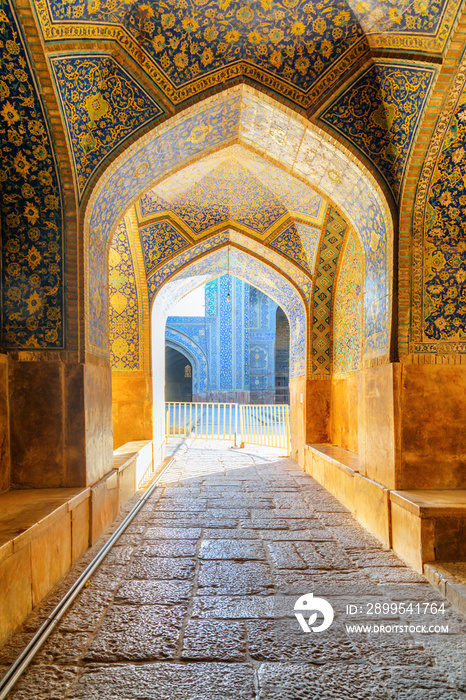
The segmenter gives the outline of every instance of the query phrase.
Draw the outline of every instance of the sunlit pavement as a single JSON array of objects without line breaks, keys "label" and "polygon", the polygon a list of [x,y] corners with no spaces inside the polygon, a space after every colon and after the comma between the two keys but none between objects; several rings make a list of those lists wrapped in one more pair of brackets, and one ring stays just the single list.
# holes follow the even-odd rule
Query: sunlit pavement
[{"label": "sunlit pavement", "polygon": [[[277,449],[253,447],[232,450],[229,443],[196,441],[171,448],[175,459],[158,490],[119,541],[10,696],[16,699],[52,700],[56,698],[114,700],[315,700],[372,699],[457,700],[466,698],[466,626],[464,618],[443,600],[423,577],[414,572],[362,528],[342,505]],[[65,582],[46,601],[0,656],[0,665],[11,662],[38,622],[43,619],[64,590]],[[301,596],[313,594],[315,607],[303,612],[305,632],[294,614],[294,605]],[[325,630],[317,631],[325,620],[325,605],[314,598],[323,599],[333,607],[334,619]]]}]

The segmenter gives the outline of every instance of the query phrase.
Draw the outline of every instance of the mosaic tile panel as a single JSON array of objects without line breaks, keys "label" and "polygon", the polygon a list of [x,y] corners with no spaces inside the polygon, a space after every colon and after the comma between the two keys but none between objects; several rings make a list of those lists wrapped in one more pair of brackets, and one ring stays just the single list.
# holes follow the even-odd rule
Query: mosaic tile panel
[{"label": "mosaic tile panel", "polygon": [[216,280],[214,280],[207,283],[205,287],[205,316],[218,316],[218,284]]},{"label": "mosaic tile panel", "polygon": [[333,372],[338,373],[356,371],[360,369],[361,359],[363,279],[364,260],[360,244],[355,232],[351,232],[344,249],[342,262],[335,288],[333,306]]},{"label": "mosaic tile panel", "polygon": [[309,107],[328,88],[328,75],[337,80],[373,47],[440,53],[444,49],[460,5],[460,0],[411,1],[407,0],[370,0],[355,3],[342,0],[324,0],[316,4],[303,0],[258,1],[244,4],[243,0],[228,0],[220,3],[213,0],[185,0],[181,3],[160,3],[154,0],[141,3],[77,0],[33,0],[45,40],[115,41],[138,63],[142,63],[150,76],[174,105],[185,101],[205,90],[243,76],[257,82],[305,107]]},{"label": "mosaic tile panel", "polygon": [[249,295],[250,305],[250,350],[249,354],[250,362],[250,388],[252,393],[264,391],[275,392],[275,344],[276,330],[275,325],[277,304],[258,289],[250,287]]},{"label": "mosaic tile panel", "polygon": [[319,229],[295,222],[288,227],[282,232],[271,238],[268,242],[275,248],[286,256],[291,258],[311,274],[313,273],[315,260],[321,231]]},{"label": "mosaic tile panel", "polygon": [[[219,278],[219,297],[220,301],[219,310],[219,336],[221,340],[220,351],[220,390],[231,390],[234,386],[233,379],[234,365],[233,344],[233,296],[235,295],[234,282],[232,276],[228,274]],[[231,299],[231,303],[225,303],[226,298],[229,293]]]},{"label": "mosaic tile panel", "polygon": [[[207,361],[203,376],[207,380],[200,380],[201,392],[219,389],[223,391],[274,391],[275,383],[274,359],[275,353],[275,323],[277,304],[259,290],[233,276],[223,275],[206,284],[206,309],[215,310],[215,314],[204,317],[168,317],[167,322],[166,338],[178,344],[176,347],[184,350],[194,361],[193,380],[197,382],[198,366]],[[209,350],[202,351],[203,359],[199,355],[204,338],[198,334],[204,330],[206,319],[210,322],[209,327],[217,342],[212,344]],[[210,380],[217,375],[217,367],[220,371],[219,383]],[[230,290],[230,303],[226,300]],[[251,342],[255,348],[250,348]]]},{"label": "mosaic tile panel", "polygon": [[337,264],[348,223],[333,209],[329,213],[326,229],[323,235],[316,271],[315,285],[312,306],[312,373],[317,374],[330,374],[331,368],[331,316],[333,287]]},{"label": "mosaic tile panel", "polygon": [[286,209],[277,197],[244,167],[232,158],[207,175],[183,193],[171,206],[172,211],[182,220],[195,235],[199,236],[213,227],[226,222],[235,222],[259,234],[264,234],[271,226],[288,213]]},{"label": "mosaic tile panel", "polygon": [[134,264],[135,254],[133,249],[124,220],[116,230],[109,253],[109,315],[110,337],[110,358],[113,371],[137,371],[141,369],[141,349],[142,333],[141,304],[136,281],[139,272]]},{"label": "mosaic tile panel", "polygon": [[[244,362],[245,355],[249,346],[249,327],[245,322],[245,311],[246,299],[249,303],[249,286],[240,280],[236,279],[234,280],[236,304],[234,308],[235,318],[234,322],[235,350],[235,386],[239,388],[241,387],[247,391],[249,387],[249,382],[245,371]],[[241,299],[241,303],[237,302]]]},{"label": "mosaic tile panel", "polygon": [[97,168],[110,153],[131,134],[163,113],[162,107],[135,81],[133,77],[112,58],[104,55],[87,55],[85,56],[58,56],[50,59],[66,124],[73,157],[79,194],[82,195],[86,185]]},{"label": "mosaic tile panel", "polygon": [[394,195],[398,200],[405,169],[411,148],[430,89],[435,72],[434,68],[395,64],[379,64],[371,67],[340,95],[331,104],[320,117],[322,121],[330,125],[353,143],[378,168],[390,187]]},{"label": "mosaic tile panel", "polygon": [[53,144],[45,112],[17,17],[12,6],[5,0],[0,0],[0,29],[1,45],[0,68],[0,143],[2,167],[0,171],[2,256],[1,267],[2,344],[6,349],[58,349],[64,347],[64,287],[61,192]]},{"label": "mosaic tile panel", "polygon": [[140,227],[139,232],[143,254],[146,273],[148,275],[157,267],[177,252],[189,246],[190,244],[189,240],[184,236],[168,221],[164,220],[150,225]]},{"label": "mosaic tile panel", "polygon": [[466,86],[460,97],[444,138],[431,180],[425,214],[424,251],[423,312],[422,316],[423,328],[423,341],[464,341],[466,337],[466,242],[464,230],[464,222],[466,211],[465,181],[466,177]]}]

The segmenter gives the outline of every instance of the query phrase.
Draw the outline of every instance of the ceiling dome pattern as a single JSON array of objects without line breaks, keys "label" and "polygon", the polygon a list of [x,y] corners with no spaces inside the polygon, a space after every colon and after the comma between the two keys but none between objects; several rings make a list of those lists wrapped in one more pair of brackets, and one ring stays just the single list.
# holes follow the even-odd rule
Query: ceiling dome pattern
[{"label": "ceiling dome pattern", "polygon": [[[271,163],[268,159],[249,150],[238,144],[234,144],[186,167],[164,180],[140,198],[138,206],[138,214],[141,221],[181,207],[181,203],[188,199],[198,201],[198,192],[202,193],[201,203],[205,206],[206,201],[212,201],[218,209],[230,213],[241,210],[254,208],[254,191],[294,215],[316,225],[322,224],[326,209],[325,199],[313,188],[297,176]],[[275,118],[273,135],[275,139],[275,154],[280,155],[282,149],[288,145],[289,126],[283,123],[283,130]],[[238,133],[243,131],[242,125],[238,122]],[[251,201],[246,203],[248,196]]]},{"label": "ceiling dome pattern", "polygon": [[271,242],[274,247],[292,258],[311,274],[321,228],[305,225],[298,218],[322,226],[327,205],[325,199],[302,181],[236,144],[183,169],[158,185],[139,199],[137,210],[143,246],[150,248],[150,270],[167,258],[172,245],[174,251],[179,249],[178,238],[184,241],[186,236],[195,240],[231,226],[263,240],[281,231]]},{"label": "ceiling dome pattern", "polygon": [[197,236],[216,226],[229,222],[234,223],[251,230],[260,235],[264,234],[283,217],[289,215],[279,198],[235,160],[229,160],[188,189],[172,206],[173,213],[181,218],[193,233]]},{"label": "ceiling dome pattern", "polygon": [[[308,123],[293,117],[243,86],[238,86],[198,106],[188,109],[183,115],[155,129],[129,148],[116,160],[91,197],[85,224],[86,246],[89,251],[99,250],[128,206],[158,181],[157,190],[166,200],[175,192],[183,192],[197,167],[198,177],[211,169],[211,153],[220,153],[239,139],[234,137],[236,128],[246,151],[249,147],[261,152],[262,157],[281,164],[284,171],[298,180],[308,182],[312,191],[315,185],[339,207],[346,221],[358,231],[365,255],[364,324],[364,360],[382,356],[388,348],[390,311],[390,289],[389,264],[392,248],[392,219],[379,187],[342,148],[328,141],[322,133]],[[98,355],[106,352],[105,330],[101,310],[106,305],[105,271],[100,268],[100,259],[89,259],[88,317],[89,321],[89,348]],[[327,204],[321,194],[322,199],[324,212]],[[170,175],[177,169],[178,176]]]},{"label": "ceiling dome pattern", "polygon": [[201,91],[242,75],[268,86],[307,108],[330,86],[324,76],[331,68],[334,78],[344,73],[373,47],[402,48],[412,51],[442,52],[461,0],[405,0],[365,1],[325,0],[315,3],[304,0],[258,0],[251,2],[240,0],[179,0],[132,2],[125,0],[34,0],[45,39],[52,42],[67,39],[115,41],[138,62],[142,63],[157,85],[173,104],[178,104]]}]

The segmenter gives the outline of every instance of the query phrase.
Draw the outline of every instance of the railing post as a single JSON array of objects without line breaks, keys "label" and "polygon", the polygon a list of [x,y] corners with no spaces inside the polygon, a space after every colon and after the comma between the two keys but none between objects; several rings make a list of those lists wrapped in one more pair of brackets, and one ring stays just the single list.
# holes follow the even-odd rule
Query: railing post
[{"label": "railing post", "polygon": [[239,406],[240,420],[240,445],[244,443],[245,442],[244,437],[244,408],[245,404],[243,404]]},{"label": "railing post", "polygon": [[285,405],[286,425],[286,440],[287,454],[289,457],[291,449],[290,440],[290,435],[289,414],[289,407]]}]

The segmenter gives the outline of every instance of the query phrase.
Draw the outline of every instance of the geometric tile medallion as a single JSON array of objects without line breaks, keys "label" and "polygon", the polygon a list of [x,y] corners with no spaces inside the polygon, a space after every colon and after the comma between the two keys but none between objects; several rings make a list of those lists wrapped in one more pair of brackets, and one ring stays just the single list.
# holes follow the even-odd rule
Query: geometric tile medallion
[{"label": "geometric tile medallion", "polygon": [[229,222],[234,222],[249,229],[253,232],[262,235],[274,224],[288,213],[278,197],[247,169],[235,160],[231,159],[225,162],[209,173],[180,195],[171,206],[172,211],[185,223],[195,236],[199,236],[216,226]]}]

